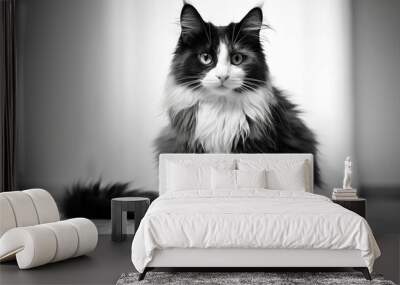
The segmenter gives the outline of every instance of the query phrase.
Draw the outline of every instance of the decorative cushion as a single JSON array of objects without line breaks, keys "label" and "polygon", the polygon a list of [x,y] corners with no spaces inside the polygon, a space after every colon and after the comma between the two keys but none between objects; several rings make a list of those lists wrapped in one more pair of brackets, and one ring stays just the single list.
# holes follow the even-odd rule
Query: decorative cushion
[{"label": "decorative cushion", "polygon": [[267,188],[267,171],[264,169],[260,170],[236,170],[237,182],[237,187],[238,189],[243,188]]},{"label": "decorative cushion", "polygon": [[243,188],[267,188],[267,172],[265,169],[261,170],[240,170],[218,169],[214,169],[214,167],[211,171],[211,188],[214,190],[239,190]]},{"label": "decorative cushion", "polygon": [[309,191],[310,188],[307,182],[308,173],[306,172],[310,170],[306,166],[306,160],[270,160],[272,159],[265,160],[261,159],[257,160],[243,159],[238,159],[238,170],[261,170],[266,169],[267,173],[268,189],[277,190],[307,191]]},{"label": "decorative cushion", "polygon": [[229,190],[236,190],[236,170],[224,169],[218,169],[212,168],[211,173],[211,189],[214,190],[222,189]]}]

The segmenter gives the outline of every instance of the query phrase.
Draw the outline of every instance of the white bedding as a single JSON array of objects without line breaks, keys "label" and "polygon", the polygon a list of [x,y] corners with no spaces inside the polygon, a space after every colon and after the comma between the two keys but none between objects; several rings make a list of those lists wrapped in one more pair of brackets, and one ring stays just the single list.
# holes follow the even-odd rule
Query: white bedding
[{"label": "white bedding", "polygon": [[172,192],[164,194],[153,202],[142,221],[134,238],[132,246],[132,261],[136,269],[141,273],[152,258],[155,249],[176,248],[255,248],[324,249],[359,249],[367,267],[372,272],[374,260],[381,254],[367,222],[360,216],[332,202],[326,197],[305,192],[256,189],[247,189],[238,191],[192,191]]}]

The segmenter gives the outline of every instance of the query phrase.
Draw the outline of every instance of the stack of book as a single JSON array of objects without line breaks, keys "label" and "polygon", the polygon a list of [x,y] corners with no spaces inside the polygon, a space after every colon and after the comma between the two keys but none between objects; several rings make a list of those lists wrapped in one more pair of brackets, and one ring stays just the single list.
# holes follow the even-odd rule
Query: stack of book
[{"label": "stack of book", "polygon": [[332,195],[332,199],[339,200],[351,200],[358,199],[357,193],[357,189],[350,189],[334,188]]}]

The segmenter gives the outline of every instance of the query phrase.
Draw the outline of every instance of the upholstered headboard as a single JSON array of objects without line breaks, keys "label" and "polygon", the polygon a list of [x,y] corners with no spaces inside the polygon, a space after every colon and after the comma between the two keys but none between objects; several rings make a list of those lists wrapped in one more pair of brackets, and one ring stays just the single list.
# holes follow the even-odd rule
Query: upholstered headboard
[{"label": "upholstered headboard", "polygon": [[191,161],[196,160],[208,160],[212,161],[219,160],[225,160],[223,161],[231,160],[236,166],[236,160],[240,159],[269,160],[294,160],[298,161],[303,159],[305,163],[305,168],[306,192],[313,192],[313,154],[244,154],[246,153],[238,154],[180,154],[175,153],[173,154],[160,154],[159,161],[159,193],[160,195],[166,192],[167,168],[168,163],[176,161],[189,160]]}]

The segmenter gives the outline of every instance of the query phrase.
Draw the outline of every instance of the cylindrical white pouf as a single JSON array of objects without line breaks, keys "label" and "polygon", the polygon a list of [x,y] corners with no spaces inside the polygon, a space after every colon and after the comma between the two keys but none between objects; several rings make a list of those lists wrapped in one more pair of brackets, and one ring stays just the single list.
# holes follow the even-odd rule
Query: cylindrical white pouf
[{"label": "cylindrical white pouf", "polygon": [[53,198],[50,193],[45,190],[41,189],[30,189],[22,191],[22,192],[28,195],[32,200],[36,210],[37,215],[39,220],[39,224],[55,222],[60,220],[59,212],[56,204]]},{"label": "cylindrical white pouf", "polygon": [[4,192],[0,195],[7,199],[10,204],[14,214],[17,228],[18,227],[31,226],[39,223],[37,213],[34,205],[32,200],[29,195],[20,191],[11,191],[9,192]]},{"label": "cylindrical white pouf", "polygon": [[64,221],[69,223],[74,226],[78,233],[79,238],[79,242],[78,249],[73,257],[85,254],[95,249],[97,245],[98,239],[98,232],[96,227],[93,222],[87,219],[83,218],[75,218]]},{"label": "cylindrical white pouf", "polygon": [[55,262],[73,257],[75,254],[78,248],[79,239],[77,231],[73,228],[72,228],[70,223],[63,221],[59,221],[61,222],[57,222],[45,224],[43,226],[48,228],[52,230],[56,237],[57,241],[57,251],[54,257],[51,262]]},{"label": "cylindrical white pouf", "polygon": [[6,232],[0,239],[0,258],[12,254],[16,254],[17,263],[20,269],[26,269],[42,265],[51,262],[55,255],[57,248],[57,242],[56,237],[51,229],[39,225],[35,225],[37,226],[21,227],[12,229]]},{"label": "cylindrical white pouf", "polygon": [[0,196],[0,237],[6,232],[11,229],[17,227],[16,222],[12,207],[10,203],[7,198],[1,195]]},{"label": "cylindrical white pouf", "polygon": [[47,263],[54,262],[86,254],[95,249],[98,241],[98,234],[96,226],[90,220],[83,218],[76,218],[68,220],[26,227],[18,227],[7,231],[0,239],[0,261],[4,260],[8,260],[10,256],[16,255],[17,262],[20,269],[26,269],[42,265]]}]

